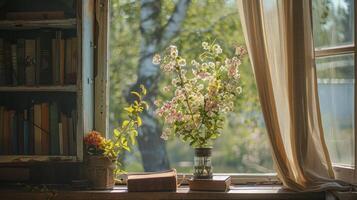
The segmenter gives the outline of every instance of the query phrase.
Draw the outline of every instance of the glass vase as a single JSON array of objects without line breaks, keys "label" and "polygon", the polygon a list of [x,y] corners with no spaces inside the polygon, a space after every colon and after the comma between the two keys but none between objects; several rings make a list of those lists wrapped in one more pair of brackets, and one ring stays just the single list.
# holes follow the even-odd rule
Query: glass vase
[{"label": "glass vase", "polygon": [[195,148],[194,163],[194,179],[212,179],[213,175],[211,157],[212,152],[212,148]]}]

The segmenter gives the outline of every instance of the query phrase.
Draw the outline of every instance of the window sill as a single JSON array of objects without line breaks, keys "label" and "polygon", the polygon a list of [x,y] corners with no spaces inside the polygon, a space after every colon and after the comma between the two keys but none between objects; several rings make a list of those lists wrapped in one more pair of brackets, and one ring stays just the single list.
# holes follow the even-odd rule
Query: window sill
[{"label": "window sill", "polygon": [[220,192],[190,191],[186,185],[178,188],[177,192],[152,192],[148,193],[132,192],[127,192],[126,186],[116,186],[113,190],[99,191],[94,191],[90,190],[84,191],[72,191],[64,190],[49,192],[26,192],[18,190],[6,190],[4,189],[0,190],[0,196],[4,199],[47,199],[61,199],[65,200],[72,199],[131,199],[135,200],[140,199],[144,200],[155,199],[232,199],[302,199],[306,199],[325,200],[325,192],[305,192],[299,193],[282,189],[282,186],[272,185],[258,186],[250,185],[238,185],[230,187],[232,188],[227,192]]}]

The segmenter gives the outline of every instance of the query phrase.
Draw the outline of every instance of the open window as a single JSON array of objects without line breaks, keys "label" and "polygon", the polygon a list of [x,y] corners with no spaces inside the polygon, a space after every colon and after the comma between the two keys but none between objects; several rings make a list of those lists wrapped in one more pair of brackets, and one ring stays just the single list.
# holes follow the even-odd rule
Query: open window
[{"label": "open window", "polygon": [[[110,7],[110,24],[109,61],[108,76],[109,93],[104,89],[108,87],[98,86],[101,90],[96,88],[96,102],[101,102],[103,92],[109,96],[109,111],[97,111],[95,115],[107,112],[109,117],[109,129],[107,133],[109,137],[122,118],[121,113],[127,102],[128,91],[136,84],[147,81],[153,81],[152,87],[156,88],[149,100],[152,110],[143,115],[143,120],[147,120],[147,128],[140,133],[138,147],[132,152],[122,156],[125,161],[125,170],[130,172],[162,170],[169,167],[177,169],[179,173],[192,173],[193,151],[188,144],[180,142],[176,137],[165,142],[160,137],[162,129],[162,125],[152,113],[155,107],[153,101],[158,97],[165,98],[171,94],[163,90],[164,86],[170,84],[171,80],[160,73],[160,69],[151,63],[154,53],[159,52],[171,44],[176,44],[184,56],[193,59],[202,48],[201,43],[205,41],[211,41],[216,40],[229,54],[234,55],[234,45],[239,44],[244,45],[244,40],[236,2],[228,0],[222,1],[192,1],[187,5],[183,5],[183,1],[159,1],[143,3],[139,1],[124,1],[112,0]],[[221,136],[215,143],[213,154],[213,161],[214,173],[252,173],[244,176],[255,182],[259,181],[254,174],[259,173],[271,178],[265,181],[276,180],[274,172],[270,149],[253,74],[247,57],[241,67],[243,90],[243,94],[237,97],[235,112],[229,113]],[[107,103],[102,101],[102,105],[97,104],[97,109],[104,108]],[[107,74],[97,70],[96,74]],[[180,6],[185,7],[188,7],[180,11]],[[98,81],[107,82],[105,78]],[[100,44],[96,50],[100,52]],[[105,121],[104,115],[101,122]],[[103,23],[97,25],[102,27]]]},{"label": "open window", "polygon": [[355,13],[356,7],[354,0],[312,0],[313,29],[315,52],[315,57],[320,107],[325,139],[336,174],[338,179],[346,180],[353,183],[355,179],[354,173],[356,164],[356,119],[355,115],[356,111],[356,84],[355,80],[356,74],[356,61],[355,57],[356,51],[355,41],[356,41],[355,27],[356,17]]}]

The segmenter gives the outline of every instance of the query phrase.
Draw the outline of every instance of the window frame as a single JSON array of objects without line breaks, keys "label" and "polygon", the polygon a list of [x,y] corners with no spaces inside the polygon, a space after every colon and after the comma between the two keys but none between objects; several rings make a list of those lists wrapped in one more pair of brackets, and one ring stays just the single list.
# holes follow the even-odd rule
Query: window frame
[{"label": "window frame", "polygon": [[[355,78],[354,85],[354,125],[355,129],[353,135],[354,133],[354,166],[340,164],[332,163],[335,174],[336,179],[345,181],[353,184],[357,182],[357,175],[356,171],[357,167],[357,117],[357,83],[356,79],[357,77],[357,63],[356,59],[357,49],[356,43],[357,39],[357,25],[356,27],[357,17],[356,13],[357,9],[357,5],[355,1],[353,10],[354,12],[354,25],[355,23],[354,32],[354,39],[353,44],[349,45],[341,45],[332,47],[322,48],[314,48],[314,58],[321,58],[331,56],[350,54],[354,54],[354,74]],[[310,1],[311,14],[313,11],[312,4],[312,0]],[[316,68],[316,65],[313,66]],[[313,27],[313,22],[312,25]]]}]

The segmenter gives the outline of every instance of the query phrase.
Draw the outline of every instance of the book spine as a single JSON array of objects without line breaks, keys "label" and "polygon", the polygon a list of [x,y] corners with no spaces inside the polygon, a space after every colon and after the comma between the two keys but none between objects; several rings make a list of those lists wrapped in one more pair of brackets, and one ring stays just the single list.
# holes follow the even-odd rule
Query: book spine
[{"label": "book spine", "polygon": [[16,44],[12,44],[11,47],[11,59],[12,71],[11,69],[12,73],[12,83],[14,86],[18,85],[18,72],[17,55],[17,46]]},{"label": "book spine", "polygon": [[50,144],[49,125],[49,104],[47,103],[42,103],[41,106],[41,144],[42,148],[41,149],[41,153],[44,155],[49,155],[50,150],[49,144]]},{"label": "book spine", "polygon": [[30,155],[33,154],[34,154],[35,150],[34,151],[35,147],[35,143],[34,128],[35,119],[34,116],[34,106],[32,105],[29,110],[28,116],[29,128],[29,146],[28,150]]},{"label": "book spine", "polygon": [[5,110],[4,113],[4,143],[3,142],[4,150],[4,154],[6,155],[10,154],[10,145],[11,141],[10,136],[10,116],[9,111]]},{"label": "book spine", "polygon": [[12,110],[11,112],[10,110],[10,122],[11,144],[11,151],[14,155],[18,154],[18,138],[17,125],[16,112]]},{"label": "book spine", "polygon": [[72,59],[72,54],[71,39],[66,39],[65,42],[65,83],[68,84],[70,83],[70,79],[72,68],[72,62],[71,57]]},{"label": "book spine", "polygon": [[51,141],[50,142],[51,150],[51,154],[54,155],[58,155],[60,154],[59,145],[60,147],[59,136],[59,124],[58,126],[59,119],[58,106],[56,102],[52,102],[50,106],[50,137]]},{"label": "book spine", "polygon": [[61,122],[59,124],[58,122],[59,137],[59,155],[64,155],[64,153],[63,146],[64,148],[63,139],[63,126]]},{"label": "book spine", "polygon": [[12,85],[12,78],[13,78],[12,74],[11,51],[11,45],[9,41],[7,40],[5,40],[4,43],[4,59],[5,65],[6,81],[6,85]]},{"label": "book spine", "polygon": [[24,110],[24,116],[23,125],[24,127],[23,132],[24,130],[23,134],[24,152],[25,155],[28,155],[30,151],[29,150],[29,130],[30,132],[29,128],[28,115],[28,110]]},{"label": "book spine", "polygon": [[0,155],[4,154],[4,130],[3,126],[4,122],[4,107],[2,106],[0,106]]},{"label": "book spine", "polygon": [[26,76],[25,79],[26,85],[35,85],[35,76],[36,70],[35,72],[36,64],[36,40],[25,40],[25,66],[26,64],[25,71]]},{"label": "book spine", "polygon": [[63,85],[65,84],[65,43],[64,39],[60,39],[59,48],[60,53],[59,56],[60,75],[60,84]]},{"label": "book spine", "polygon": [[40,58],[39,62],[40,66],[39,72],[40,74],[40,78],[39,83],[43,85],[47,85],[51,83],[52,77],[52,64],[51,57],[52,53],[51,52],[52,48],[51,37],[50,33],[46,32],[45,32],[41,34],[40,43],[40,48],[39,53],[40,51]]},{"label": "book spine", "polygon": [[0,38],[0,86],[2,85],[6,85],[6,72],[4,53],[4,42],[3,38]]},{"label": "book spine", "polygon": [[17,112],[17,127],[18,139],[17,137],[18,143],[18,153],[21,155],[25,154],[24,153],[24,112]]},{"label": "book spine", "polygon": [[41,135],[42,137],[41,124],[41,104],[35,104],[34,107],[34,152],[37,156],[38,155],[42,154],[42,144],[41,139],[42,141]]},{"label": "book spine", "polygon": [[18,78],[18,84],[20,85],[24,85],[25,83],[25,40],[23,39],[18,39],[17,42],[17,58],[18,72],[17,70]]},{"label": "book spine", "polygon": [[61,113],[62,132],[63,142],[63,154],[65,155],[69,155],[69,143],[68,126],[68,120],[67,116],[63,113]]}]

